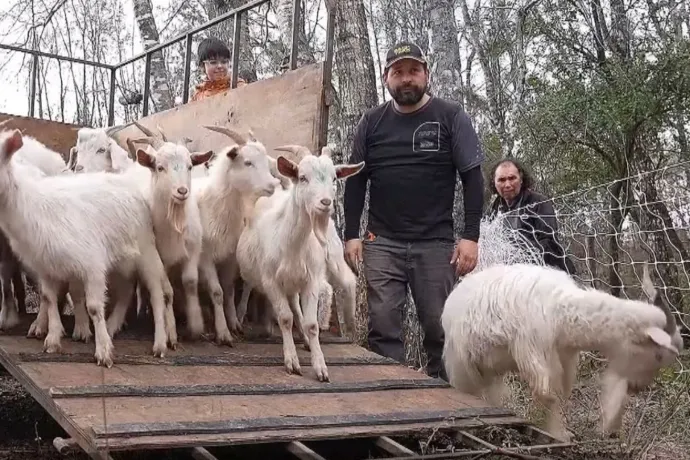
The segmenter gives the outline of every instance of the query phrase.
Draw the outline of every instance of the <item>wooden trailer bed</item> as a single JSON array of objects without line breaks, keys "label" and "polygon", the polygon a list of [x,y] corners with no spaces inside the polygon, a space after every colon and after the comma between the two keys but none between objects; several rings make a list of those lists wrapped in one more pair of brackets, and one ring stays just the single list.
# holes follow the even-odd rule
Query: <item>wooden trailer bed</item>
[{"label": "wooden trailer bed", "polygon": [[304,376],[289,375],[284,371],[280,338],[259,340],[249,337],[229,348],[208,342],[182,343],[161,360],[151,355],[152,336],[125,334],[115,340],[115,364],[110,370],[96,366],[93,359],[93,344],[75,343],[65,336],[61,354],[43,354],[41,341],[17,334],[0,336],[0,362],[31,394],[63,428],[81,448],[94,458],[109,458],[108,453],[117,451],[205,447],[276,442],[298,442],[298,447],[309,441],[346,438],[399,436],[432,427],[463,429],[486,425],[527,423],[506,409],[489,407],[483,401],[452,389],[442,380],[434,379],[330,334],[324,334],[322,341],[331,383],[319,383],[310,365],[309,352],[297,345]]}]

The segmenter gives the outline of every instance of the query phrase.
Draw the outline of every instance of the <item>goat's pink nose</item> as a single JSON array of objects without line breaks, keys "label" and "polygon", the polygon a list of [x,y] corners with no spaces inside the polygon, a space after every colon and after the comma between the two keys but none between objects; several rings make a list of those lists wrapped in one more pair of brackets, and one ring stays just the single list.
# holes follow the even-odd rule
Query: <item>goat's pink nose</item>
[{"label": "goat's pink nose", "polygon": [[332,202],[332,200],[328,198],[324,198],[322,199],[321,200],[321,204],[325,205],[326,206],[330,206]]},{"label": "goat's pink nose", "polygon": [[178,186],[177,192],[181,195],[186,195],[188,192],[188,188],[184,186],[180,186],[179,188]]}]

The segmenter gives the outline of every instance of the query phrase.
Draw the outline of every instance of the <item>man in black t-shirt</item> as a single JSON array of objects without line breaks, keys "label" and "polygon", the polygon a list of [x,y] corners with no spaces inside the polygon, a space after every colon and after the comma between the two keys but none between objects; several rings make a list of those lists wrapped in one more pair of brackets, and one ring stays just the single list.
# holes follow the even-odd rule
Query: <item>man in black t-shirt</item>
[{"label": "man in black t-shirt", "polygon": [[[366,279],[369,316],[369,347],[376,353],[404,362],[404,347],[402,339],[402,318],[409,284],[424,334],[424,345],[428,358],[427,374],[447,379],[442,360],[444,336],[440,320],[445,301],[458,277],[472,271],[477,263],[479,230],[483,202],[484,184],[481,166],[485,158],[470,119],[459,103],[427,95],[429,71],[421,49],[416,44],[404,42],[388,51],[384,73],[384,82],[393,100],[365,112],[356,129],[350,163],[366,162],[361,174],[347,179],[344,195],[346,259],[353,268],[362,260]],[[463,187],[465,228],[456,246],[453,228],[453,212],[456,172],[459,172]],[[360,239],[360,221],[365,199],[367,181],[371,181],[368,226],[364,243]]]}]

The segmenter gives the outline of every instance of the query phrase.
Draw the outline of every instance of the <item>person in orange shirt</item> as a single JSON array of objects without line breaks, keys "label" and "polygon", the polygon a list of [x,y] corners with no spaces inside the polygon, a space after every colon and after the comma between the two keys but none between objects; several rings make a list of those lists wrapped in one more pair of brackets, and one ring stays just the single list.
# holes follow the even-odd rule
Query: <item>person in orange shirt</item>
[{"label": "person in orange shirt", "polygon": [[[229,65],[231,57],[231,53],[229,49],[221,40],[214,38],[207,38],[200,43],[198,49],[198,66],[200,70],[203,68],[204,80],[195,87],[195,91],[190,100],[195,101],[203,99],[228,90],[230,89],[232,75],[229,69]],[[238,78],[238,87],[245,85],[246,81],[242,78]]]}]

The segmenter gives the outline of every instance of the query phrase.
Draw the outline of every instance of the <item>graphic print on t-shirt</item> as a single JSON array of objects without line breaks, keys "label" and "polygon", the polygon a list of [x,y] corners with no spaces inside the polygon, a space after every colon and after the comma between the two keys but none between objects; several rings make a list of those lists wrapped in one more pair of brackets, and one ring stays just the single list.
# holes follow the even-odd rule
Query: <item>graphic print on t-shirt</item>
[{"label": "graphic print on t-shirt", "polygon": [[413,152],[430,151],[440,151],[440,122],[435,122],[427,121],[418,126],[413,135]]}]

